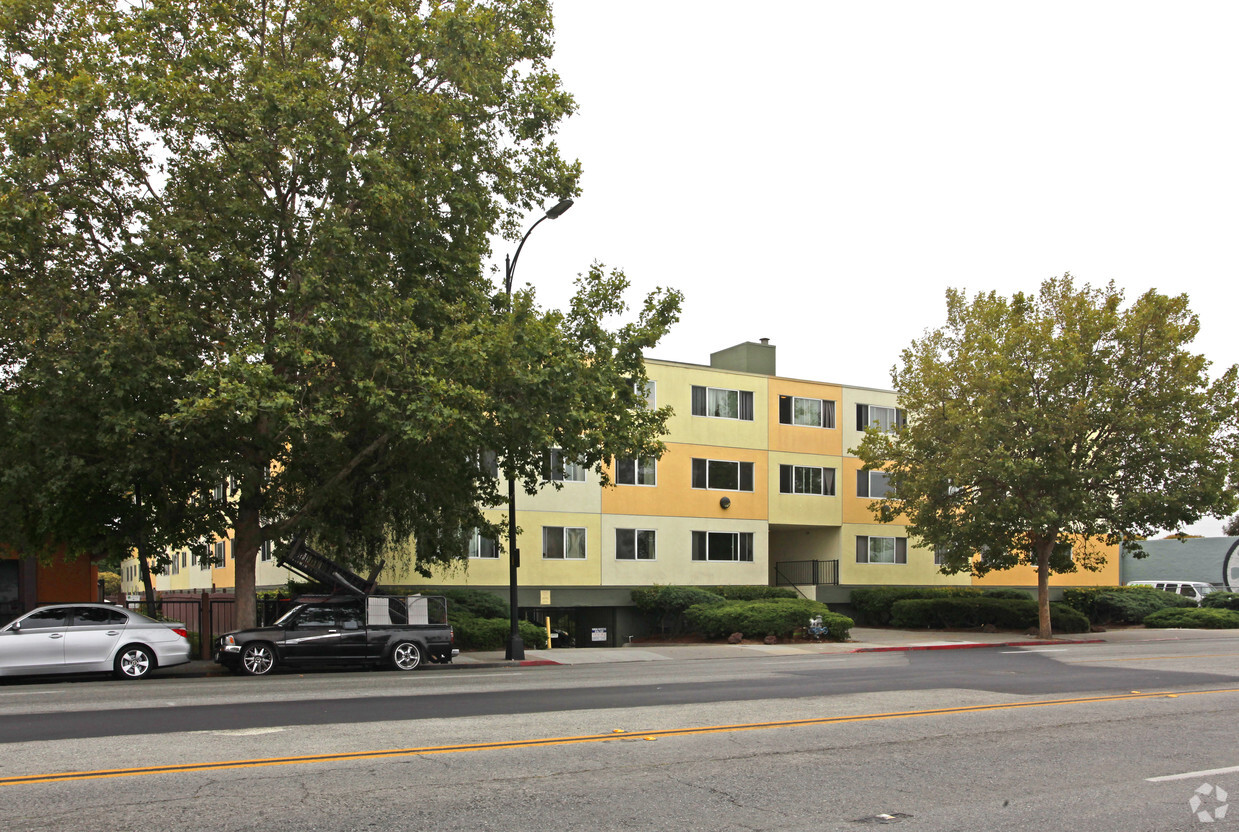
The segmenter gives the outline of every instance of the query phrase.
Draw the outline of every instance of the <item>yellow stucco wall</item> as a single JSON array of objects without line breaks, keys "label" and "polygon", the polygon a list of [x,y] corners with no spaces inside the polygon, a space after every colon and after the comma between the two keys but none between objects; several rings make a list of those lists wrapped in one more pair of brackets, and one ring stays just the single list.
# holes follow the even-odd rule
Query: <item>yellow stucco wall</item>
[{"label": "yellow stucco wall", "polygon": [[875,524],[867,525],[848,525],[843,528],[839,561],[840,585],[969,585],[971,581],[969,575],[944,575],[934,563],[934,553],[931,549],[913,547],[910,540],[907,547],[907,564],[873,563],[856,563],[856,540],[857,536],[906,537],[906,530],[899,526]]},{"label": "yellow stucco wall", "polygon": [[[1089,545],[1106,559],[1099,571],[1089,571],[1081,568],[1074,572],[1050,575],[1049,582],[1050,587],[1065,587],[1116,586],[1120,584],[1120,561],[1118,545],[1108,546],[1097,541]],[[1029,566],[1018,566],[1007,570],[989,572],[983,577],[973,577],[972,584],[979,587],[1007,586],[1026,587],[1034,587],[1038,585],[1036,568]]]}]

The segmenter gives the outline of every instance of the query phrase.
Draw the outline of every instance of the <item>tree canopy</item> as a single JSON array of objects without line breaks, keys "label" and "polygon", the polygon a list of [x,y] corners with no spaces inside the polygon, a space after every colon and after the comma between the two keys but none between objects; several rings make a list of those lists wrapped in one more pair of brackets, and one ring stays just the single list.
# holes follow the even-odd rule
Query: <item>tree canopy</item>
[{"label": "tree canopy", "polygon": [[908,423],[892,433],[869,429],[857,452],[868,468],[887,470],[894,494],[873,506],[882,522],[907,522],[909,533],[942,554],[944,571],[980,574],[1025,563],[1038,569],[1042,636],[1049,636],[1048,576],[1053,572],[1100,568],[1099,542],[1138,547],[1138,540],[1210,515],[1222,516],[1235,509],[1239,467],[1236,457],[1236,367],[1209,381],[1207,360],[1188,349],[1199,328],[1186,297],[1147,292],[1128,307],[1113,284],[1100,288],[1077,284],[1067,275],[1044,282],[1036,295],[947,292],[947,323],[911,343],[891,375]]},{"label": "tree canopy", "polygon": [[[190,544],[234,528],[239,621],[252,620],[255,557],[261,543],[303,533],[344,561],[369,560],[388,544],[416,535],[419,562],[459,557],[463,529],[485,523],[477,506],[494,495],[494,482],[476,463],[483,448],[531,446],[552,436],[590,460],[627,445],[649,451],[666,413],[632,414],[631,384],[644,381],[640,350],[655,343],[678,316],[679,293],[658,290],[646,301],[637,321],[611,331],[627,281],[597,266],[580,278],[578,299],[567,313],[540,311],[527,291],[506,308],[483,269],[495,233],[514,235],[526,213],[551,199],[578,193],[579,164],[563,160],[553,139],[557,126],[576,106],[549,65],[553,29],[547,0],[462,0],[411,5],[393,0],[270,0],[209,5],[158,0],[104,5],[87,0],[23,0],[0,9],[0,363],[0,462],[0,537],[23,546],[124,547],[147,534],[153,550]],[[225,480],[232,487],[224,500],[201,499]]]}]

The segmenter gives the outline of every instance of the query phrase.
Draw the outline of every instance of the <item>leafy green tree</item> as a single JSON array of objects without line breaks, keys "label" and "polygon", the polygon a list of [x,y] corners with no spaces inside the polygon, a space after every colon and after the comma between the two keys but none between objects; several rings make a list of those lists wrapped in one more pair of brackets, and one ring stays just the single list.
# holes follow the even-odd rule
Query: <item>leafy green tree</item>
[{"label": "leafy green tree", "polygon": [[1239,536],[1239,513],[1229,518],[1223,525],[1223,534],[1229,536]]},{"label": "leafy green tree", "polygon": [[908,522],[909,533],[943,554],[945,572],[980,574],[1025,563],[1037,568],[1040,633],[1049,637],[1048,577],[1054,572],[1099,568],[1103,560],[1097,543],[1133,542],[1157,531],[1234,510],[1236,502],[1236,367],[1209,382],[1207,360],[1188,349],[1199,328],[1185,296],[1169,297],[1150,290],[1127,308],[1113,283],[1101,289],[1075,285],[1069,275],[1044,282],[1037,295],[982,293],[969,300],[962,291],[947,291],[947,323],[905,348],[892,378],[908,417],[906,427],[887,434],[870,428],[857,451],[867,467],[888,470],[894,494],[873,507],[882,522]]},{"label": "leafy green tree", "polygon": [[[0,479],[0,537],[32,547],[145,547],[149,557],[233,529],[239,623],[254,620],[254,564],[261,544],[307,534],[326,552],[350,562],[371,562],[388,546],[415,536],[421,565],[461,556],[462,529],[486,525],[477,506],[495,502],[495,481],[476,463],[480,448],[531,448],[551,435],[584,459],[655,444],[660,415],[633,413],[624,385],[643,379],[639,350],[656,342],[678,313],[678,293],[655,292],[634,323],[611,332],[605,316],[622,309],[623,276],[591,270],[568,314],[538,311],[529,293],[518,293],[515,314],[497,302],[483,268],[494,233],[515,234],[521,217],[547,200],[576,193],[580,166],[562,159],[552,136],[575,105],[550,67],[552,24],[547,0],[464,0],[411,5],[393,0],[263,0],[204,5],[162,0],[106,5],[86,0],[25,0],[0,9],[0,396],[3,460],[17,465]],[[230,485],[223,500],[208,497],[222,481]]]}]

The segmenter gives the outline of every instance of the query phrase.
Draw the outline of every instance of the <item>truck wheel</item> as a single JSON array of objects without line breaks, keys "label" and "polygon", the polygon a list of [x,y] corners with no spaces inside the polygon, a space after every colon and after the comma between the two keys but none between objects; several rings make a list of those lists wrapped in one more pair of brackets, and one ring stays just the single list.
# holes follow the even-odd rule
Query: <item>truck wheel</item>
[{"label": "truck wheel", "polygon": [[240,669],[246,675],[256,676],[265,675],[272,671],[276,663],[274,648],[269,643],[255,642],[247,645],[243,648],[240,658]]},{"label": "truck wheel", "polygon": [[392,664],[397,670],[408,671],[414,670],[420,666],[422,657],[422,651],[418,644],[410,641],[401,641],[396,644],[392,651]]}]

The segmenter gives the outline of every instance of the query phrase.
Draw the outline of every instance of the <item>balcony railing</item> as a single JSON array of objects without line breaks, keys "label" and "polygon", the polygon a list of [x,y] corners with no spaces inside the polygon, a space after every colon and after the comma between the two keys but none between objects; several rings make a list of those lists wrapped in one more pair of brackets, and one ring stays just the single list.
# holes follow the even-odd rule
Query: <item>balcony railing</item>
[{"label": "balcony railing", "polygon": [[775,564],[775,585],[838,585],[838,560],[806,560],[780,562]]}]

